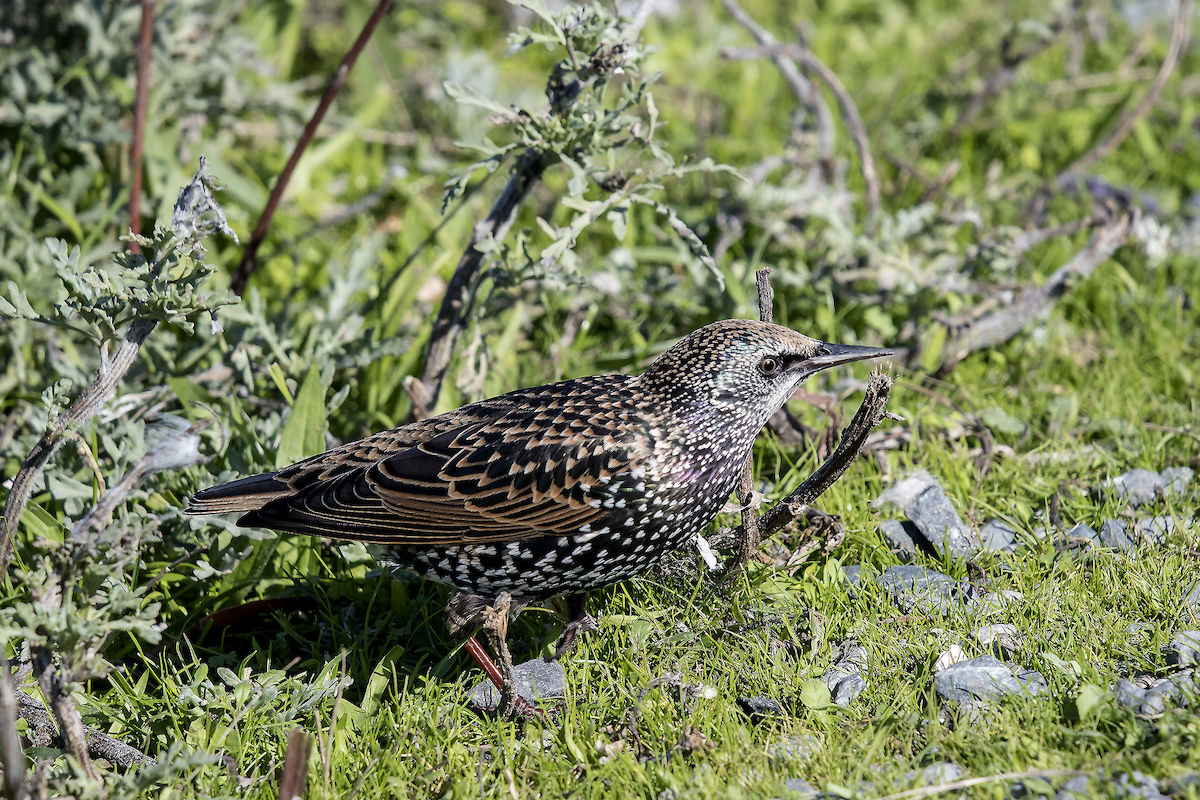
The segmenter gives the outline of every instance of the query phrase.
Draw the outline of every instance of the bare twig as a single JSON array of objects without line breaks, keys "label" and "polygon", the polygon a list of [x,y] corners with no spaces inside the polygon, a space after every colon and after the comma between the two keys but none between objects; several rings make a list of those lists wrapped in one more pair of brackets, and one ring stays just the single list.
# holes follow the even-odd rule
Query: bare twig
[{"label": "bare twig", "polygon": [[817,75],[835,96],[843,119],[853,138],[860,160],[860,164],[866,188],[866,210],[870,216],[879,210],[881,192],[875,164],[870,151],[869,137],[856,105],[836,74],[810,50],[791,43],[782,43],[773,45],[762,45],[755,48],[727,49],[722,52],[723,57],[730,60],[740,60],[768,56],[774,59],[781,55],[803,65]]},{"label": "bare twig", "polygon": [[1087,245],[1068,262],[1053,273],[1042,286],[1029,291],[1005,309],[989,314],[964,328],[947,343],[946,350],[949,354],[939,371],[946,372],[969,353],[994,346],[1011,338],[1042,311],[1052,306],[1069,288],[1068,283],[1074,277],[1086,278],[1125,241],[1135,221],[1137,210],[1132,210],[1122,214],[1107,225],[1096,230]]},{"label": "bare twig", "polygon": [[471,239],[447,287],[438,316],[432,330],[424,370],[420,380],[428,397],[425,407],[417,411],[413,391],[415,413],[428,415],[436,403],[458,337],[461,332],[474,281],[485,259],[485,253],[476,247],[489,239],[500,240],[507,234],[523,201],[546,168],[542,154],[530,147],[519,158],[512,175],[486,218],[474,226]]},{"label": "bare twig", "polygon": [[137,319],[129,325],[116,352],[111,358],[103,357],[96,379],[56,421],[35,446],[15,477],[7,500],[0,540],[0,575],[6,573],[11,556],[13,539],[21,516],[30,496],[35,482],[49,460],[67,439],[70,433],[96,414],[132,365],[143,342],[156,326],[157,321],[149,319]]},{"label": "bare twig", "polygon": [[648,21],[655,5],[655,0],[641,0],[636,10],[631,23],[627,30],[627,35],[633,37],[637,36]]},{"label": "bare twig", "polygon": [[[126,769],[134,765],[151,766],[157,763],[155,759],[128,745],[104,733],[84,727],[88,753],[92,758],[103,759],[119,769]],[[58,740],[58,733],[51,716],[44,705],[34,698],[21,692],[16,692],[16,698],[19,703],[18,715],[27,722],[30,734],[29,738],[35,742],[48,744]]]},{"label": "bare twig", "polygon": [[[148,95],[155,0],[142,0],[138,45],[132,145],[130,157],[131,189],[128,204],[129,228],[132,234],[139,234],[141,218],[140,208],[143,180],[143,153]],[[128,245],[135,254],[142,251],[135,237]]]},{"label": "bare twig", "polygon": [[1086,153],[1059,173],[1055,182],[1061,187],[1065,183],[1075,182],[1079,174],[1112,152],[1132,130],[1136,123],[1146,115],[1157,100],[1162,89],[1174,70],[1180,54],[1186,45],[1189,34],[1189,22],[1190,0],[1178,0],[1169,48],[1157,75],[1146,94],[1136,106],[1124,113],[1109,135]]},{"label": "bare twig", "polygon": [[302,731],[297,729],[292,731],[289,737],[282,774],[280,780],[278,796],[279,800],[300,800],[304,790],[307,774],[307,765],[310,746],[309,737]]},{"label": "bare twig", "polygon": [[392,0],[378,0],[376,7],[353,45],[342,61],[326,89],[312,117],[307,124],[284,169],[278,178],[256,227],[243,253],[243,257],[231,282],[231,290],[241,297],[248,280],[256,266],[256,254],[265,236],[281,198],[300,159],[308,147],[330,106],[344,84],[357,59],[379,23],[392,4]]},{"label": "bare twig", "polygon": [[734,0],[722,0],[724,7],[737,23],[747,29],[759,44],[770,50],[770,57],[792,89],[793,93],[802,105],[813,110],[816,118],[818,156],[822,163],[827,165],[832,158],[835,144],[835,131],[831,113],[821,94],[815,90],[809,80],[802,74],[794,61],[782,51],[775,49],[777,42],[774,36],[763,28]]},{"label": "bare twig", "polygon": [[16,725],[17,715],[17,703],[8,662],[0,652],[0,754],[4,770],[3,787],[4,795],[7,800],[19,800],[26,769],[25,759]]},{"label": "bare twig", "polygon": [[94,780],[101,780],[100,772],[91,761],[88,752],[86,731],[79,713],[66,689],[61,672],[55,665],[51,651],[43,645],[36,645],[31,648],[31,655],[40,689],[56,721],[65,749],[75,758],[84,774]]}]

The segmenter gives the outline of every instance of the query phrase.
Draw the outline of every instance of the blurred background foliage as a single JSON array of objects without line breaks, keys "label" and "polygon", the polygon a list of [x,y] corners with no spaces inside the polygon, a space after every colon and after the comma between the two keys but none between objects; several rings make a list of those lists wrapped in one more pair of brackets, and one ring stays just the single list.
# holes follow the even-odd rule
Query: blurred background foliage
[{"label": "blurred background foliage", "polygon": [[[1200,238],[1200,52],[1186,47],[1152,107],[1114,151],[1086,171],[1087,185],[1057,180],[1142,98],[1168,52],[1174,5],[1146,0],[982,3],[948,0],[746,2],[744,8],[779,41],[801,43],[832,69],[861,114],[881,186],[881,208],[868,214],[861,159],[833,94],[816,81],[834,128],[823,132],[770,59],[726,59],[725,50],[755,44],[718,1],[661,0],[641,34],[650,51],[642,73],[662,72],[637,113],[658,120],[654,142],[678,164],[712,161],[732,168],[665,177],[662,199],[708,248],[719,277],[656,208],[634,204],[624,220],[600,219],[579,234],[570,259],[538,272],[538,255],[577,212],[562,199],[580,195],[569,164],[551,166],[521,207],[511,234],[481,275],[438,411],[507,390],[600,371],[638,370],[680,336],[714,319],[756,316],[754,269],[773,266],[777,321],[820,339],[906,348],[900,376],[925,390],[898,391],[892,406],[920,428],[944,433],[990,408],[994,438],[1025,451],[1072,441],[1109,443],[1128,457],[1143,458],[1140,420],[1123,413],[1121,375],[1138,370],[1162,425],[1190,425],[1195,418],[1197,257]],[[316,573],[338,576],[315,601],[326,614],[274,644],[253,638],[216,661],[258,651],[269,665],[301,657],[331,693],[329,619],[336,617],[379,648],[390,637],[366,613],[382,604],[408,632],[404,670],[440,677],[452,667],[437,617],[411,617],[410,602],[434,608],[435,587],[342,580],[376,574],[361,547],[275,538],[179,514],[185,496],[199,486],[272,467],[317,446],[291,420],[302,412],[329,445],[404,422],[413,412],[403,379],[420,373],[432,321],[463,248],[507,179],[509,166],[473,173],[462,201],[442,212],[444,186],[479,155],[461,143],[504,146],[517,134],[478,105],[453,102],[444,82],[469,87],[501,106],[546,107],[545,78],[562,55],[537,45],[506,55],[510,32],[539,22],[529,11],[502,2],[398,2],[375,32],[287,189],[243,299],[194,326],[160,325],[107,409],[61,452],[37,488],[16,541],[20,569],[141,456],[156,414],[208,420],[205,465],[150,475],[117,516],[149,527],[128,581],[160,605],[160,622],[180,632],[211,611],[301,585]],[[54,317],[60,289],[52,238],[78,249],[79,269],[108,265],[126,229],[138,6],[109,0],[11,0],[0,20],[0,291]],[[144,230],[169,218],[177,194],[205,155],[230,225],[244,242],[329,77],[374,8],[361,0],[170,0],[156,8],[145,146]],[[0,446],[10,480],[61,404],[92,382],[101,354],[79,331],[6,318],[0,343]],[[1140,211],[1130,243],[1015,339],[948,366],[940,347],[956,328],[1039,284],[1088,242],[1090,222],[1129,206]],[[127,635],[107,642],[110,663],[133,666],[111,681],[175,680],[152,667],[159,658]],[[184,723],[165,714],[136,723],[142,739],[212,745],[211,718]],[[242,253],[232,238],[206,240],[214,290],[226,287]],[[1165,444],[1158,458],[1187,462],[1195,447],[1184,437]],[[615,147],[610,173],[647,168]],[[597,172],[582,189],[587,201],[613,191]],[[768,443],[766,480],[791,467]],[[1007,511],[1029,523],[1039,502],[1025,497]],[[187,692],[220,693],[199,667]],[[931,385],[955,400],[948,406],[927,401]],[[92,698],[91,719],[117,713]],[[373,687],[369,658],[355,683]],[[24,593],[9,579],[6,603]],[[187,672],[201,662],[179,651]]]}]

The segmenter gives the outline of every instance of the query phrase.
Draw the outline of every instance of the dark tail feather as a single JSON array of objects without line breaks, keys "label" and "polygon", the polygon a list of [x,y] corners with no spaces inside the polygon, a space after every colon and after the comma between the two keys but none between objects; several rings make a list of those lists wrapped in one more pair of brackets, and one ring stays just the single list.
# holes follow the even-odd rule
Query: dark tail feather
[{"label": "dark tail feather", "polygon": [[192,515],[223,513],[238,511],[246,512],[257,510],[272,501],[293,494],[294,490],[282,481],[275,478],[278,473],[266,473],[240,479],[197,492],[192,498],[186,512]]}]

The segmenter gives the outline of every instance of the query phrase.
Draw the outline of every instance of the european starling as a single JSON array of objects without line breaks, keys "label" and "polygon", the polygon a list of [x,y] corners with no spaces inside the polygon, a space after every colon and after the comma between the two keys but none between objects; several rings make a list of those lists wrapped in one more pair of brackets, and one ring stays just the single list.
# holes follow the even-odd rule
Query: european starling
[{"label": "european starling", "polygon": [[[566,599],[568,625],[560,641],[559,656],[579,632],[595,626],[584,610],[585,593],[640,574],[671,551],[696,541],[734,491],[757,433],[807,377],[831,366],[892,354],[889,350],[823,343],[772,323],[733,319],[707,325],[670,347],[638,377],[615,374],[585,377],[509,393],[367,437],[274,472],[248,477],[196,493],[188,510],[192,515],[243,511],[239,525],[385,544],[395,565],[458,589],[445,614],[452,636],[465,639],[483,622],[503,667],[501,713],[512,710],[511,664],[504,641],[505,613],[560,594]],[[472,637],[468,649],[495,680],[495,672]]]}]

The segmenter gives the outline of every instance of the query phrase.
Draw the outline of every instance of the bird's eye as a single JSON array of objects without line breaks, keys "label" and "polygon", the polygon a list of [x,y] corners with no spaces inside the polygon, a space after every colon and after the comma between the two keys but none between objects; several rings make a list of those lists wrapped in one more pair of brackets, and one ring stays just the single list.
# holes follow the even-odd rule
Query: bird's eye
[{"label": "bird's eye", "polygon": [[771,376],[778,372],[780,365],[780,361],[776,357],[767,357],[763,358],[759,365],[759,369],[762,374],[766,376]]}]

